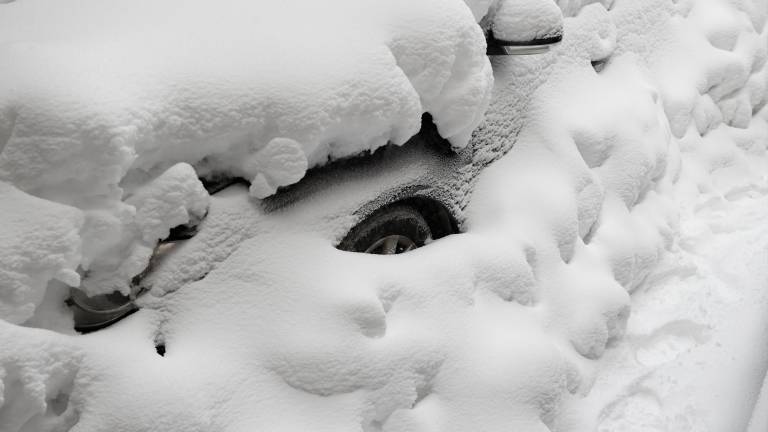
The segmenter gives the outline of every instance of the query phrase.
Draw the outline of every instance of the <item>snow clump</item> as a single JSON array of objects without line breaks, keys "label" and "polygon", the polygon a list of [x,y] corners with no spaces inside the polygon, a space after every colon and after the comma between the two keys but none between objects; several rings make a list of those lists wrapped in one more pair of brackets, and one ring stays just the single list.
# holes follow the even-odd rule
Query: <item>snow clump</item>
[{"label": "snow clump", "polygon": [[79,230],[83,223],[82,212],[73,208],[31,196],[17,189],[8,183],[0,181],[0,200],[3,204],[0,214],[0,284],[0,319],[15,324],[20,324],[31,318],[36,308],[42,302],[44,294],[49,282],[56,280],[75,286],[80,283],[80,276],[75,271],[80,260],[80,243]]},{"label": "snow clump", "polygon": [[563,13],[554,0],[465,0],[467,4],[483,29],[492,33],[496,39],[523,43],[541,39],[553,38],[562,36],[562,25]]}]

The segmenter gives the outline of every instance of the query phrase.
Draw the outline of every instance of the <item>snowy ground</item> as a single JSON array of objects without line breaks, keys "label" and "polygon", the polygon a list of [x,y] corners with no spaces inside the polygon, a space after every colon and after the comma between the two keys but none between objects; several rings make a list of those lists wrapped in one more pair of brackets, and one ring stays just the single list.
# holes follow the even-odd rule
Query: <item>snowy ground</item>
[{"label": "snowy ground", "polygon": [[[502,8],[497,2],[434,0],[376,3],[291,1],[286,4],[229,0],[213,11],[200,1],[182,9],[134,1],[98,2],[19,0],[0,4],[0,429],[4,431],[475,431],[766,431],[767,388],[761,391],[768,367],[768,91],[768,3],[763,0],[558,0],[566,19],[564,43],[547,56],[486,59],[478,21]],[[493,162],[472,185],[463,231],[405,255],[381,257],[340,252],[332,246],[356,221],[352,213],[395,179],[419,170],[419,155],[405,152],[402,171],[372,170],[368,176],[343,179],[285,208],[270,212],[258,199],[299,180],[310,166],[390,142],[401,144],[416,130],[422,112],[432,112],[440,131],[458,148],[468,146],[477,165]],[[62,303],[71,285],[93,293],[127,289],[130,279],[143,269],[155,244],[172,226],[206,215],[199,233],[170,259],[136,314],[107,329],[84,336],[73,333],[71,316]],[[225,169],[254,181],[208,197],[195,175]],[[266,42],[291,18],[297,32],[274,46]],[[230,25],[220,32],[200,31],[213,12]],[[171,39],[162,36],[168,25],[180,30]],[[310,38],[321,48],[308,51],[302,43]]]},{"label": "snowy ground", "polygon": [[666,430],[686,431],[691,430],[746,431],[753,411],[756,417],[755,426],[750,431],[766,430],[766,407],[758,408],[756,404],[768,365],[768,318],[766,314],[768,273],[768,230],[764,222],[768,214],[768,198],[763,186],[743,188],[699,203],[695,211],[683,218],[680,235],[673,250],[632,296],[632,312],[623,341],[599,362],[600,373],[590,396],[574,403],[575,416],[587,421],[577,429],[606,431],[627,430],[661,431]]}]

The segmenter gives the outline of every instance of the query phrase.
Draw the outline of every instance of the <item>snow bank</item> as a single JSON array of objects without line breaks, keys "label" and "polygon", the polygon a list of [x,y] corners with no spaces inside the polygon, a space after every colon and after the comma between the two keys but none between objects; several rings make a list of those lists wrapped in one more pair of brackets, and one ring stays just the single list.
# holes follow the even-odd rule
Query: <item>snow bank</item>
[{"label": "snow bank", "polygon": [[[39,431],[70,430],[78,421],[80,408],[73,387],[83,358],[81,350],[70,341],[58,334],[15,326],[0,320],[0,343],[4,347],[0,354],[0,431]],[[26,340],[27,343],[19,344],[19,340]],[[12,351],[6,348],[13,346]]]},{"label": "snow bank", "polygon": [[[662,254],[628,256],[626,267],[644,268],[627,287],[634,287],[632,311],[624,341],[603,360],[592,366],[597,382],[588,398],[568,401],[559,430],[668,430],[717,431],[746,430],[752,416],[759,425],[761,415],[758,397],[768,358],[763,342],[768,334],[765,261],[768,236],[762,222],[766,216],[766,146],[766,37],[765,22],[768,5],[764,2],[689,1],[672,4],[660,1],[647,5],[616,1],[610,15],[616,24],[616,47],[604,75],[618,63],[620,54],[637,56],[657,93],[672,134],[670,149],[680,153],[676,184],[659,190],[678,216],[672,216],[670,229],[632,230],[616,226],[612,231],[623,234],[622,244],[636,244],[640,237],[650,246],[663,244]],[[669,212],[643,204],[645,222]],[[602,239],[599,230],[592,241],[596,246]],[[662,233],[665,242],[652,239]]]},{"label": "snow bank", "polygon": [[580,415],[572,430],[635,430],[641,425],[651,430],[761,430],[764,411],[760,389],[768,361],[768,350],[763,342],[768,336],[768,323],[765,312],[768,301],[765,290],[768,232],[763,222],[768,215],[766,178],[767,158],[766,111],[762,109],[750,120],[750,128],[740,129],[721,124],[702,136],[693,124],[679,144],[682,151],[682,171],[673,193],[678,203],[681,222],[668,252],[633,297],[633,308],[625,340],[598,364],[600,374],[591,395],[585,400],[572,401],[569,408]]},{"label": "snow bank", "polygon": [[539,39],[547,39],[562,36],[562,13],[553,1],[538,1],[536,7],[529,6],[533,2],[529,0],[507,0],[499,3],[492,20],[491,27],[495,36],[499,39],[510,41],[529,41]]},{"label": "snow bank", "polygon": [[3,204],[0,214],[0,288],[0,319],[16,324],[21,323],[32,317],[36,308],[42,301],[48,283],[53,279],[75,286],[79,285],[80,277],[75,271],[80,259],[80,240],[78,232],[83,222],[81,211],[31,196],[0,180],[0,200]]}]

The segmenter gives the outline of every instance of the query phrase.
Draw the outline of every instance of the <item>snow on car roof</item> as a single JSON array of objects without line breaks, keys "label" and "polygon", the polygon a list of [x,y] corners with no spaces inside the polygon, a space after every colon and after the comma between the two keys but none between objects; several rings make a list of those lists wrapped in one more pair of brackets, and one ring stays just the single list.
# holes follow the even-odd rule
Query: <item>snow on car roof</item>
[{"label": "snow on car roof", "polygon": [[65,182],[77,184],[81,194],[103,192],[104,187],[115,186],[127,169],[151,171],[176,162],[198,163],[205,158],[208,166],[254,180],[253,196],[269,196],[277,187],[297,181],[308,167],[391,143],[402,144],[419,130],[421,113],[430,111],[439,130],[456,147],[464,146],[487,106],[493,79],[481,32],[464,2],[436,0],[383,2],[340,0],[319,3],[310,1],[253,2],[232,0],[222,2],[184,1],[177,2],[66,0],[52,3],[39,0],[23,0],[4,5],[0,19],[0,134],[6,147],[0,160],[0,178],[32,192]]}]

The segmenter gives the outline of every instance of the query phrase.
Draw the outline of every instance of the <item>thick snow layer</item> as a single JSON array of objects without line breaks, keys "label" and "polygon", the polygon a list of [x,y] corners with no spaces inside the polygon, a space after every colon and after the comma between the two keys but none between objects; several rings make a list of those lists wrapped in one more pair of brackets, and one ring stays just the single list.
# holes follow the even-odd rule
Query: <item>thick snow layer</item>
[{"label": "thick snow layer", "polygon": [[[680,227],[671,231],[665,254],[647,262],[661,262],[643,275],[633,293],[632,312],[624,339],[588,374],[597,381],[588,397],[567,402],[556,431],[652,431],[671,430],[704,431],[764,430],[764,401],[757,399],[768,364],[768,329],[766,293],[768,236],[764,222],[768,216],[768,162],[764,154],[768,143],[766,104],[766,41],[765,20],[768,7],[764,2],[700,2],[658,3],[649,7],[637,3],[617,2],[611,14],[617,25],[617,52],[631,52],[643,59],[659,93],[682,162],[678,181],[664,193],[674,200]],[[653,25],[648,33],[640,33],[642,19]],[[592,243],[599,243],[602,233],[597,232]],[[660,215],[656,208],[646,219]],[[619,59],[611,59],[607,73]]]},{"label": "thick snow layer", "polygon": [[563,13],[554,0],[465,0],[477,20],[486,31],[491,31],[497,39],[524,43],[539,39],[544,39],[562,35],[562,23]]},{"label": "thick snow layer", "polygon": [[[122,35],[140,21],[106,20],[68,29],[77,18],[31,26],[8,19],[0,32],[61,40],[44,55],[31,42],[6,44],[0,62],[26,59],[29,70],[0,71],[28,87],[0,86],[28,109],[0,109],[8,142],[0,156],[0,173],[13,200],[41,208],[20,213],[51,219],[16,222],[21,232],[61,226],[28,247],[15,231],[0,234],[16,246],[1,249],[11,262],[30,251],[57,258],[38,271],[21,265],[19,274],[38,278],[20,290],[27,297],[0,296],[8,311],[0,325],[0,431],[248,431],[473,431],[689,430],[726,432],[759,426],[758,398],[768,362],[765,281],[768,122],[765,1],[707,0],[558,1],[566,16],[564,43],[547,56],[495,59],[493,99],[470,144],[475,165],[493,162],[475,182],[463,232],[402,255],[385,257],[342,252],[331,247],[356,221],[353,212],[395,178],[409,175],[421,165],[387,173],[372,171],[278,209],[269,209],[239,184],[208,198],[193,173],[228,169],[253,176],[250,193],[258,196],[296,179],[305,167],[321,161],[304,152],[305,139],[275,133],[249,148],[252,137],[262,138],[258,123],[213,141],[214,155],[187,126],[192,118],[205,130],[226,105],[234,116],[250,111],[246,74],[209,91],[216,103],[192,117],[185,109],[198,91],[180,70],[192,51],[219,56],[221,63],[199,65],[194,77],[214,78],[241,62],[279,71],[274,95],[299,100],[313,92],[287,51],[264,48],[275,65],[231,55],[253,40],[241,26],[265,5],[244,7],[238,16],[194,3],[186,10],[81,2],[111,15],[142,16],[139,39],[94,42],[93,35]],[[419,99],[484,98],[490,81],[488,63],[479,56],[456,76],[455,61],[428,50],[430,39],[474,53],[484,45],[467,7],[446,1],[327,6],[308,10],[345,12],[322,22],[296,17],[297,34],[316,34],[317,47],[301,53],[324,66],[311,84],[334,86],[341,77],[366,77],[376,59],[364,44],[353,62],[317,26],[339,26],[341,39],[396,28],[401,38],[385,46]],[[178,248],[148,281],[152,292],[140,299],[142,310],[114,326],[86,336],[71,336],[13,324],[68,330],[53,303],[62,301],[60,282],[77,285],[73,267],[80,265],[87,290],[120,289],[145,261],[154,243],[174,226],[208,212],[198,235]],[[182,44],[192,30],[178,34],[178,53],[161,44],[110,58],[114,48],[156,40],[158,21],[185,22],[204,13],[234,24],[197,47]],[[141,55],[154,56],[147,71],[168,71],[169,89],[159,80],[148,94],[130,93],[150,78],[142,72],[121,76]],[[364,123],[368,101],[352,107],[362,121],[336,124],[338,134],[365,134],[388,122]],[[454,16],[470,17],[464,36],[418,25],[451,22]],[[40,2],[23,0],[0,6],[0,12],[44,8]],[[462,92],[443,95],[435,77],[460,80]],[[312,101],[306,112],[334,113],[334,98]],[[59,74],[45,75],[32,63],[58,60]],[[285,26],[277,5],[264,28]],[[385,26],[371,26],[370,8],[383,12]],[[132,111],[124,103],[153,100],[147,111]],[[131,77],[119,87],[88,78]],[[148,121],[123,130],[122,116]],[[61,233],[72,233],[60,248],[50,241]],[[72,99],[82,102],[75,110],[58,110]],[[57,91],[39,100],[38,88]]]},{"label": "thick snow layer", "polygon": [[168,237],[171,228],[180,225],[198,223],[207,212],[209,196],[198,179],[195,171],[189,164],[179,163],[169,168],[156,178],[145,182],[134,190],[118,208],[122,220],[103,210],[89,211],[81,233],[85,244],[81,267],[85,272],[80,288],[92,294],[120,291],[128,295],[130,280],[147,268],[150,258],[158,240]]},{"label": "thick snow layer", "polygon": [[[539,39],[544,39],[561,36],[562,32],[562,13],[554,1],[507,0],[500,3],[494,12],[490,27],[496,38],[509,41],[529,41]],[[529,6],[533,3],[535,7]]]},{"label": "thick snow layer", "polygon": [[141,233],[141,238],[148,243],[168,237],[170,228],[197,220],[201,220],[207,211],[209,196],[198,180],[194,169],[189,165],[181,163],[166,170],[161,176],[137,189],[125,201],[136,208],[136,224]]},{"label": "thick snow layer", "polygon": [[[58,200],[76,187],[80,194],[71,200],[112,192],[127,170],[149,171],[178,161],[199,164],[211,170],[229,170],[255,181],[254,193],[261,198],[300,178],[307,167],[392,143],[401,144],[418,131],[422,112],[431,113],[441,133],[457,147],[464,146],[487,106],[492,79],[479,28],[462,2],[433,0],[385,2],[339,0],[319,3],[302,0],[269,3],[232,0],[223,3],[124,1],[118,3],[27,0],[4,5],[0,19],[0,134],[3,150],[0,160],[0,177],[33,194],[53,193]],[[284,147],[289,157],[276,157],[275,147]]]},{"label": "thick snow layer", "polygon": [[[563,430],[633,431],[638,430],[685,430],[698,431],[765,430],[765,401],[759,403],[758,398],[768,365],[768,319],[766,315],[768,272],[768,228],[764,222],[768,216],[768,197],[765,178],[735,188],[727,187],[697,201],[684,218],[674,247],[633,298],[633,308],[625,339],[599,363],[600,374],[590,396],[584,400],[574,401],[572,408],[581,423],[578,427],[570,425]],[[747,429],[751,420],[755,429]]]},{"label": "thick snow layer", "polygon": [[37,306],[42,302],[48,283],[55,279],[74,286],[79,285],[80,277],[75,271],[80,260],[80,238],[78,234],[83,221],[82,213],[75,209],[31,196],[0,180],[0,200],[3,204],[0,213],[0,284],[0,319],[16,324],[21,323],[32,317]]}]

